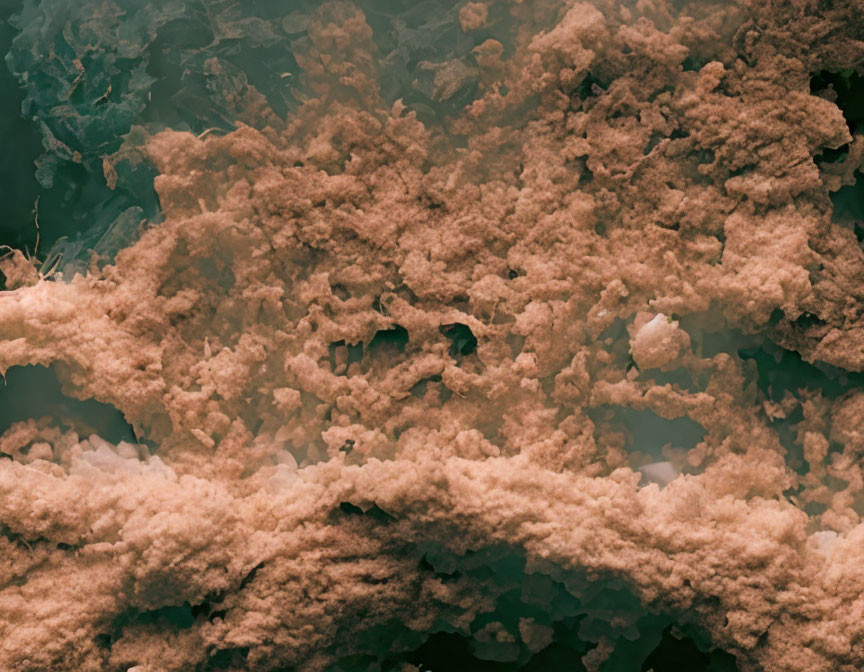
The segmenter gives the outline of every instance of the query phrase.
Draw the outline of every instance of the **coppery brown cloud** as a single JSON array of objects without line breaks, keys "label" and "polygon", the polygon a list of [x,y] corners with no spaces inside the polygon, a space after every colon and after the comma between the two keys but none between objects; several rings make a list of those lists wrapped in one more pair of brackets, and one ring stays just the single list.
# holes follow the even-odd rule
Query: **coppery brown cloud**
[{"label": "coppery brown cloud", "polygon": [[[481,30],[499,3],[520,27],[515,46],[488,40],[475,49],[475,64],[429,62],[434,94],[443,100],[473,76],[481,92],[457,118],[423,123],[409,104],[385,102],[379,93],[372,28],[351,3],[323,3],[309,25],[308,51],[297,56],[312,95],[294,118],[221,135],[161,131],[145,147],[166,218],[106,267],[60,281],[41,280],[20,252],[1,262],[9,290],[0,294],[0,367],[54,364],[68,394],[114,405],[150,445],[111,444],[55,417],[17,422],[0,441],[0,524],[0,670],[324,670],[358,653],[398,658],[438,630],[460,632],[487,658],[525,661],[555,640],[555,626],[581,615],[586,669],[609,670],[615,652],[651,613],[698,626],[744,670],[779,672],[853,671],[863,668],[862,393],[834,397],[806,385],[773,397],[760,388],[755,364],[736,351],[749,334],[843,371],[864,370],[864,257],[851,224],[833,216],[829,194],[855,182],[864,140],[852,136],[831,89],[810,92],[811,73],[862,67],[862,6],[850,1],[570,3],[498,0],[467,3],[459,14],[463,30]],[[620,423],[623,411],[697,423],[704,436],[688,444],[672,429],[653,453]],[[604,584],[632,595],[637,608],[593,598]],[[822,150],[849,144],[840,163],[816,162]],[[523,562],[518,578],[504,570],[507,553]],[[514,598],[517,619],[495,617]],[[776,425],[791,420],[791,450]]]}]

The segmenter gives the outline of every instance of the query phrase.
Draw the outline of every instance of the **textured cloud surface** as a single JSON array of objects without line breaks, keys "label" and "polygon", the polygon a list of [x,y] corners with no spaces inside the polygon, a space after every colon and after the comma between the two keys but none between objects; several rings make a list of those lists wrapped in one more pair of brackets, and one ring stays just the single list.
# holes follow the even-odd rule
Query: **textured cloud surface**
[{"label": "textured cloud surface", "polygon": [[[639,670],[670,625],[697,641],[712,668],[790,672],[852,671],[864,668],[863,393],[857,388],[864,365],[864,261],[853,216],[842,212],[836,195],[854,187],[864,141],[838,104],[838,90],[864,61],[862,7],[854,2],[561,2],[498,0],[450,6],[450,22],[469,46],[451,59],[406,52],[414,97],[393,98],[388,87],[398,50],[387,51],[372,9],[333,1],[241,31],[304,33],[295,43],[297,109],[282,119],[250,85],[236,99],[252,112],[229,133],[136,128],[119,152],[153,166],[163,220],[147,228],[107,266],[94,260],[85,274],[59,262],[48,280],[18,251],[1,261],[8,291],[0,292],[0,369],[51,364],[69,396],[111,404],[134,427],[138,442],[108,442],[76,417],[25,417],[0,436],[0,576],[0,670],[428,670],[417,653],[431,637],[460,636],[472,659],[511,669]],[[115,179],[116,154],[104,161],[109,184]],[[214,57],[208,75],[226,72]]]}]

